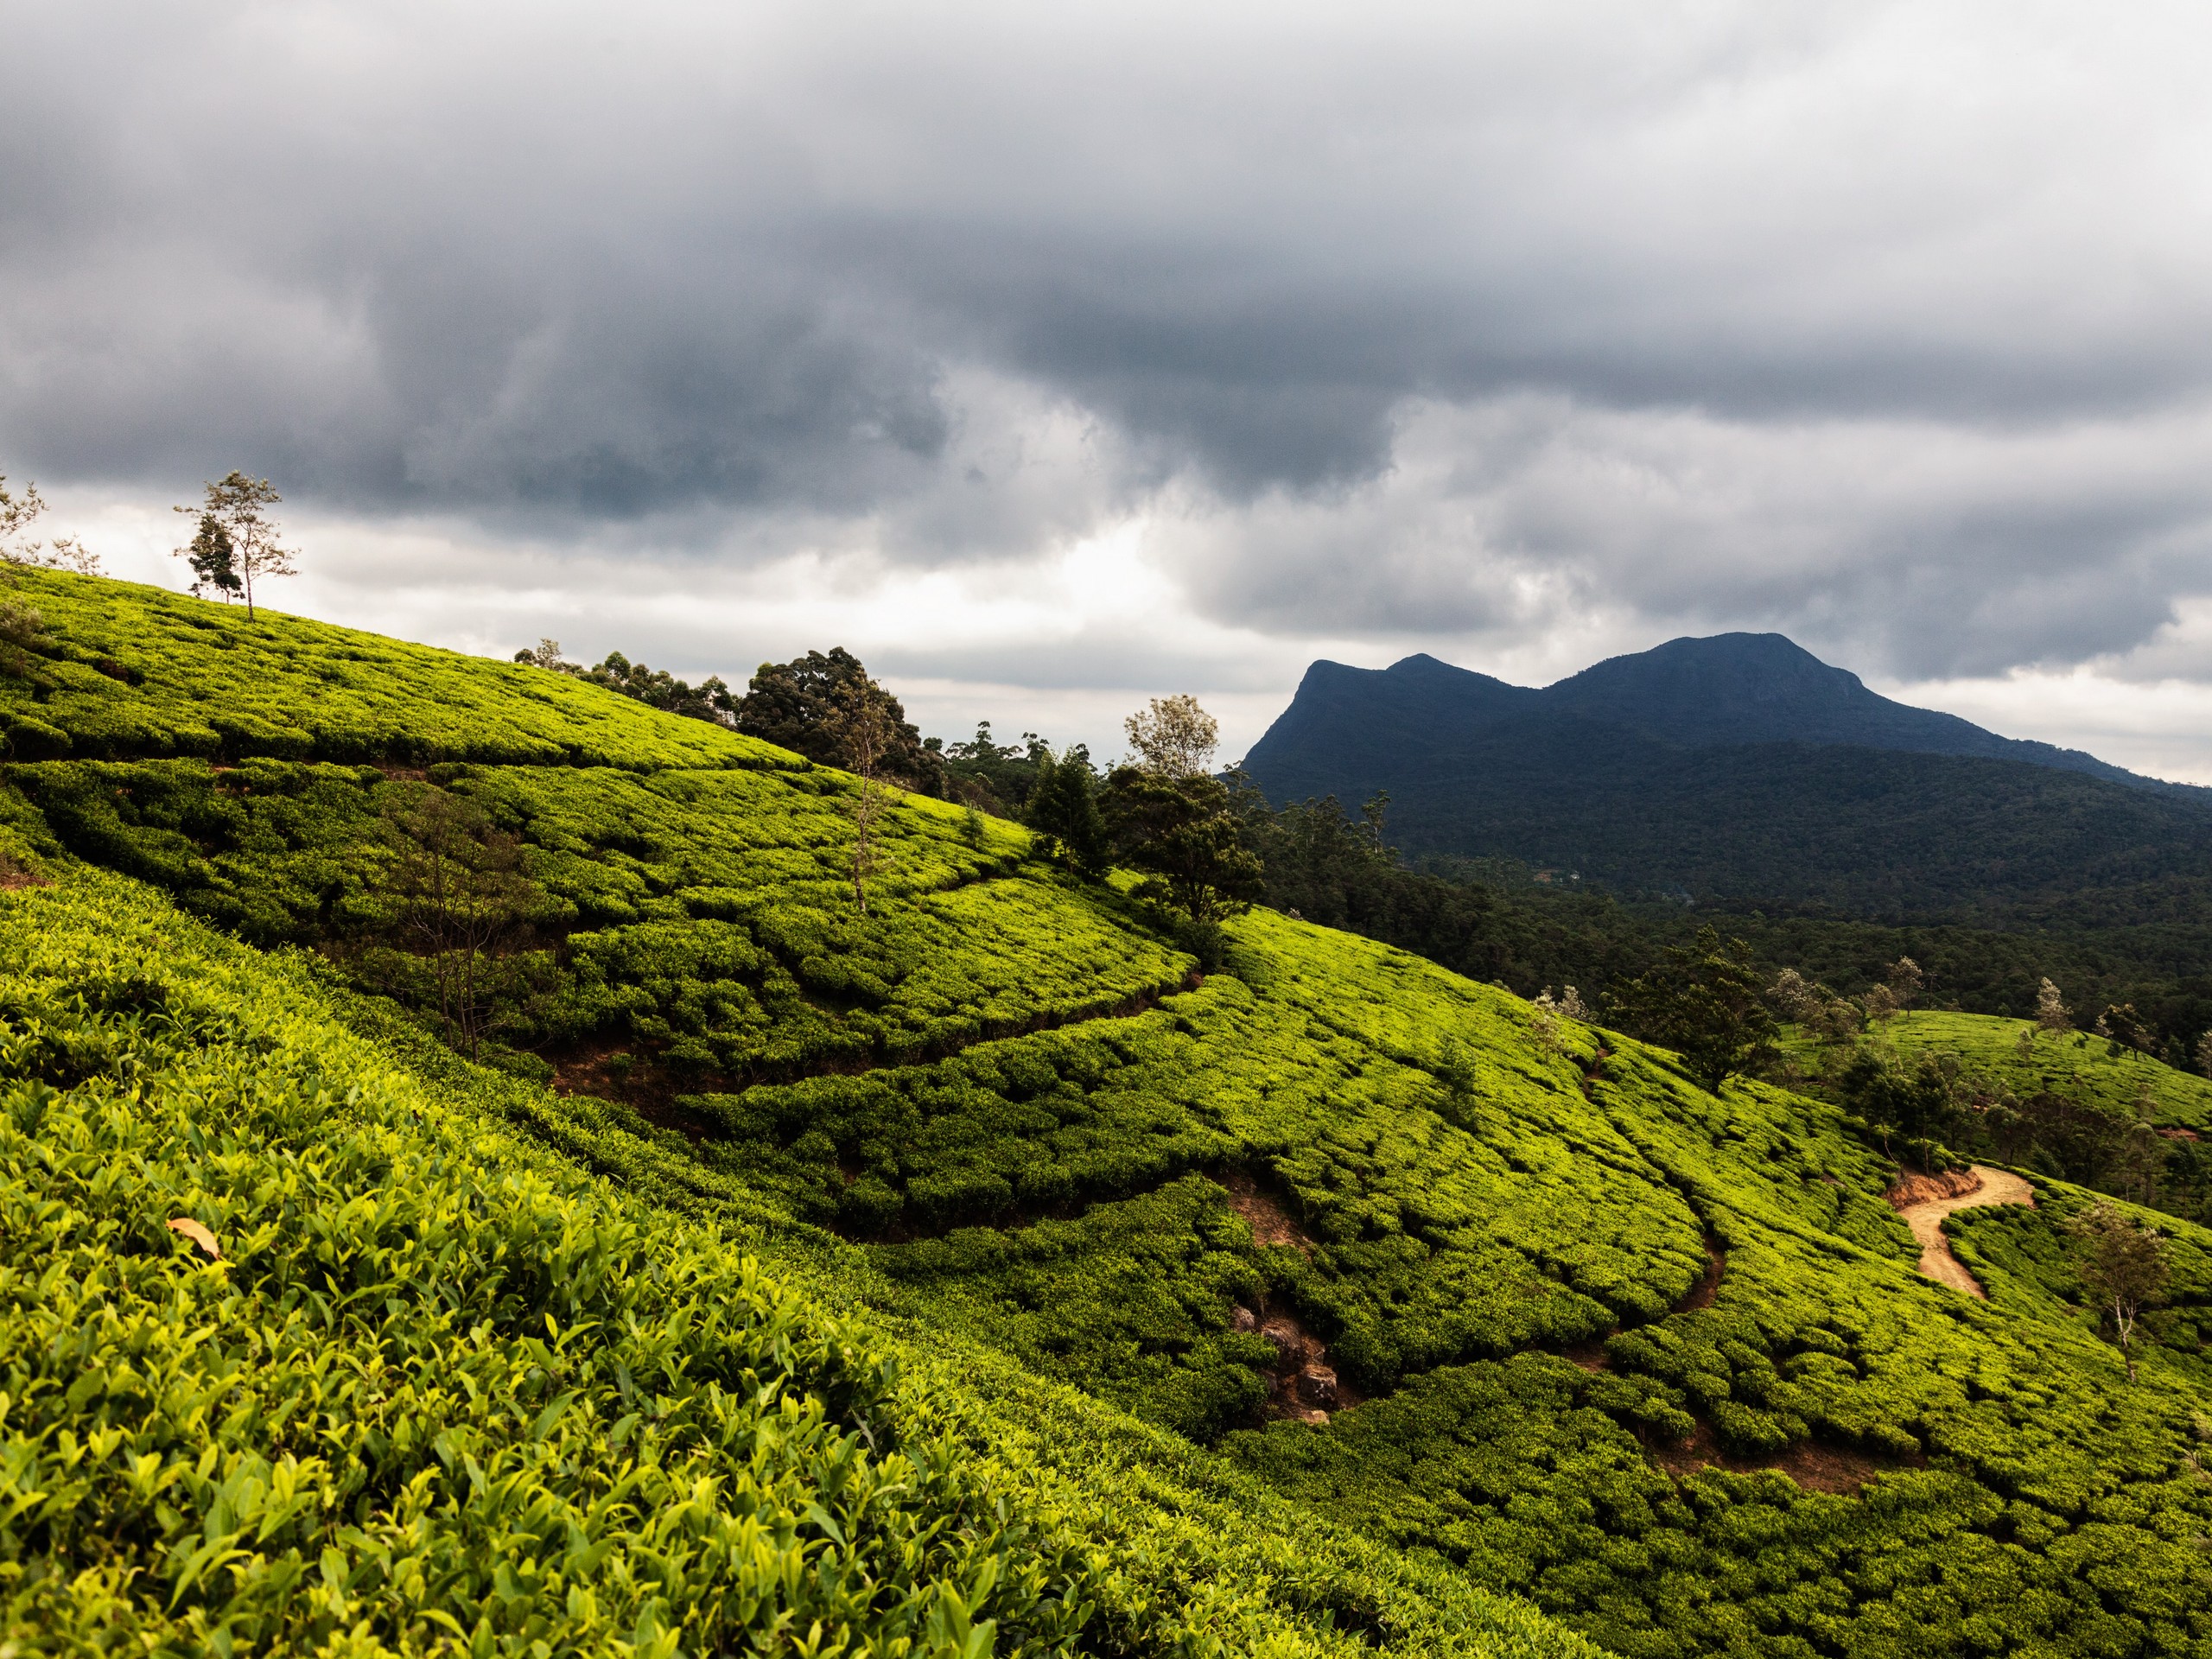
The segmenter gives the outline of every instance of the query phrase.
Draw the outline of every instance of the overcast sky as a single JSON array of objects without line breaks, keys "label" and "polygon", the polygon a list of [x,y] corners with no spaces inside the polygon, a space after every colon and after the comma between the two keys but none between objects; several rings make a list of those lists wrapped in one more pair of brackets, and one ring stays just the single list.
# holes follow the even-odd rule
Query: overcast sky
[{"label": "overcast sky", "polygon": [[1377,666],[1418,650],[1531,684],[1682,633],[1773,628],[1896,695],[2171,777],[2212,782],[2212,34],[2202,6],[1876,3],[1061,5],[54,3],[5,3],[10,89],[0,116],[0,471],[32,480],[117,573],[181,586],[170,505],[234,466],[276,482],[308,573],[270,595],[279,607],[501,656],[547,633],[593,659],[613,647],[695,676],[845,643],[901,692],[926,729],[957,734],[979,717],[1114,748],[1120,714],[1153,693],[1192,690],[1223,715],[1232,753],[1259,735],[1315,656]]}]

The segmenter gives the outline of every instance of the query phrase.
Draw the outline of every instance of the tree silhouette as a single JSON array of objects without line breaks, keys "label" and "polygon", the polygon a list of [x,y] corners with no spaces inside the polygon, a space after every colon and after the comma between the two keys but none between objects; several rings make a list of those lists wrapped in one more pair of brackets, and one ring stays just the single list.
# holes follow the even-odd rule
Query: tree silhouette
[{"label": "tree silhouette", "polygon": [[213,542],[202,550],[202,540],[211,523],[229,543],[231,566],[246,603],[249,620],[254,615],[254,589],[257,580],[296,575],[296,550],[284,547],[266,510],[283,499],[267,480],[254,480],[235,468],[222,480],[206,484],[201,505],[175,506],[175,512],[197,517],[200,528],[191,544],[175,550],[175,556],[190,560],[196,572],[200,569],[194,550],[213,555]]}]

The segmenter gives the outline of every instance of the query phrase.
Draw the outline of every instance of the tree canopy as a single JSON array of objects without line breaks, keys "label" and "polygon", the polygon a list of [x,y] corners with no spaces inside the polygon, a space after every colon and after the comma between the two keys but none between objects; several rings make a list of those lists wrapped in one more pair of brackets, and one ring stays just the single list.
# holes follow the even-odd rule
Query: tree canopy
[{"label": "tree canopy", "polygon": [[869,677],[861,661],[841,646],[826,652],[812,652],[784,664],[762,664],[753,675],[735,711],[736,729],[828,765],[851,769],[849,698],[858,696],[877,702],[887,728],[887,741],[877,763],[884,775],[918,792],[938,794],[943,791],[944,764],[938,753],[925,747],[899,700]]},{"label": "tree canopy", "polygon": [[286,547],[267,510],[283,499],[267,479],[254,480],[235,468],[223,479],[205,484],[201,504],[174,507],[175,512],[194,517],[197,522],[194,541],[173,552],[188,561],[201,582],[213,587],[226,598],[234,592],[245,597],[249,618],[253,615],[257,580],[296,575],[297,550]]},{"label": "tree canopy", "polygon": [[1240,913],[1265,895],[1265,874],[1260,859],[1246,844],[1229,789],[1217,779],[1121,766],[1109,775],[1102,810],[1116,853],[1124,862],[1149,874],[1138,891],[1181,911],[1193,924],[1205,925]]},{"label": "tree canopy", "polygon": [[1776,1023],[1762,996],[1764,987],[1749,944],[1740,939],[1722,940],[1715,928],[1701,927],[1692,944],[1669,948],[1662,961],[1643,976],[1617,986],[1609,998],[1614,1018],[1631,1033],[1679,1051],[1696,1077],[1717,1092],[1729,1075],[1756,1072],[1778,1057]]}]

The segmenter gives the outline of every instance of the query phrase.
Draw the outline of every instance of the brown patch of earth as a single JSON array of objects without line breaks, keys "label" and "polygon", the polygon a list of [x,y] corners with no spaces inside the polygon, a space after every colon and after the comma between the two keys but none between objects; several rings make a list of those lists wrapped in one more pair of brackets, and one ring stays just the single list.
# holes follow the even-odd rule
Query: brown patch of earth
[{"label": "brown patch of earth", "polygon": [[16,891],[49,885],[46,879],[30,871],[11,864],[0,868],[0,892]]},{"label": "brown patch of earth", "polygon": [[1907,1169],[1885,1195],[1885,1200],[1902,1215],[1913,1205],[1968,1195],[1980,1189],[1980,1178],[1974,1170],[1953,1170],[1937,1176]]},{"label": "brown patch of earth", "polygon": [[1700,1422],[1688,1440],[1679,1442],[1645,1441],[1647,1459],[1656,1467],[1680,1481],[1712,1469],[1738,1473],[1777,1471],[1807,1490],[1840,1494],[1856,1492],[1878,1475],[1903,1468],[1926,1466],[1924,1455],[1902,1458],[1817,1441],[1801,1442],[1776,1453],[1745,1458],[1725,1452],[1710,1425]]},{"label": "brown patch of earth", "polygon": [[1363,1402],[1366,1396],[1341,1377],[1329,1362],[1326,1345],[1308,1331],[1293,1311],[1274,1309],[1263,1300],[1259,1313],[1239,1304],[1231,1315],[1238,1331],[1255,1331],[1276,1349],[1277,1362],[1267,1376],[1268,1397],[1262,1408],[1262,1419],[1300,1421],[1317,1426],[1326,1425],[1332,1411],[1348,1409]]},{"label": "brown patch of earth", "polygon": [[1918,1270],[1925,1276],[1984,1300],[1986,1292],[1955,1255],[1942,1230],[1942,1220],[1960,1210],[1993,1204],[2015,1204],[2035,1207],[2034,1187],[2022,1178],[1995,1168],[1977,1165],[1939,1177],[1909,1173],[1886,1196],[1894,1209],[1906,1221],[1923,1249]]},{"label": "brown patch of earth", "polygon": [[1714,1237],[1709,1233],[1703,1242],[1709,1265],[1706,1274],[1675,1305],[1674,1311],[1678,1313],[1696,1311],[1712,1306],[1726,1273],[1726,1261]]},{"label": "brown patch of earth", "polygon": [[648,1053],[640,1052],[634,1043],[603,1041],[576,1046],[554,1059],[553,1090],[563,1096],[582,1095],[626,1103],[654,1127],[678,1131],[696,1144],[709,1136],[709,1127],[674,1103],[673,1092]]},{"label": "brown patch of earth", "polygon": [[1255,1177],[1244,1171],[1231,1171],[1221,1178],[1233,1211],[1248,1223],[1255,1245],[1263,1248],[1287,1245],[1311,1257],[1313,1242],[1304,1235],[1281,1200],[1262,1188]]}]

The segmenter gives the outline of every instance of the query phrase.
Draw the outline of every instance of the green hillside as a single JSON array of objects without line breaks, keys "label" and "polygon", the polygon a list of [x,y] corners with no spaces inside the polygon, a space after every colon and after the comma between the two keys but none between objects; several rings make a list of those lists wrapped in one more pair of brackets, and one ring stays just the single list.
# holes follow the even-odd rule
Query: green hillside
[{"label": "green hillside", "polygon": [[[2088,1195],[2047,1182],[2037,1210],[1969,1211],[1949,1224],[1986,1303],[1922,1280],[1912,1236],[1881,1198],[1895,1171],[1828,1103],[1758,1084],[1707,1093],[1657,1051],[1568,1021],[1548,1043],[1523,1002],[1395,949],[1259,911],[1230,924],[1224,969],[1205,976],[1134,897],[1055,874],[1018,828],[912,798],[893,809],[865,916],[850,887],[851,779],[551,676],[60,576],[26,584],[50,626],[7,693],[34,737],[0,772],[10,863],[54,879],[0,902],[11,1101],[8,1418],[0,1550],[17,1630],[130,1628],[175,1647],[235,1614],[237,1652],[332,1640],[493,1649],[718,1651],[823,1621],[823,1651],[963,1651],[958,1620],[992,1617],[1006,1651],[1574,1651],[1578,1630],[1621,1655],[2212,1654],[2212,1491],[2196,1461],[2212,1424],[2212,1234],[2174,1223],[2175,1292],[2134,1385],[2082,1306],[2061,1227]],[[532,897],[474,1067],[429,1039],[435,995],[391,930],[392,826],[445,799],[512,840]],[[199,655],[175,670],[149,649],[110,694],[66,673],[158,617]],[[214,722],[233,652],[276,737]],[[188,1211],[232,1245],[230,1268],[203,1265],[162,1224]],[[122,736],[213,731],[214,748]],[[137,1380],[157,1351],[176,1385]]]},{"label": "green hillside", "polygon": [[[2195,1131],[2212,1128],[2212,1080],[2180,1071],[2139,1052],[2087,1033],[2037,1033],[2031,1021],[1955,1013],[1910,1011],[1880,1022],[1875,1038],[1910,1065],[1929,1052],[1955,1054],[1980,1076],[2002,1084],[2023,1098],[2047,1090],[2094,1103],[2126,1116],[2145,1096],[2153,1103],[2158,1124]],[[1803,1064],[1817,1068],[1817,1045],[1799,1035],[1784,1044]],[[2031,1046],[2020,1047],[2022,1033],[2031,1033]]]},{"label": "green hillside", "polygon": [[150,587],[40,572],[16,572],[12,590],[37,612],[42,625],[22,673],[0,677],[0,717],[13,759],[193,756],[221,762],[247,756],[416,766],[438,760],[654,768],[807,766],[795,756],[705,722],[661,718],[635,702],[572,679],[276,613],[255,617]]},{"label": "green hillside", "polygon": [[[1179,1443],[1018,1374],[984,1351],[855,1316],[851,1270],[791,1240],[769,1269],[760,1233],[689,1196],[649,1138],[391,1033],[366,1039],[386,1018],[326,987],[308,961],[266,957],[215,938],[141,885],[94,872],[0,897],[0,1647],[11,1653],[987,1653],[1580,1654],[1589,1649],[1521,1608],[1319,1524]],[[622,1180],[595,1180],[543,1141],[582,1139]],[[205,1227],[220,1261],[171,1230],[173,1217]]]}]

